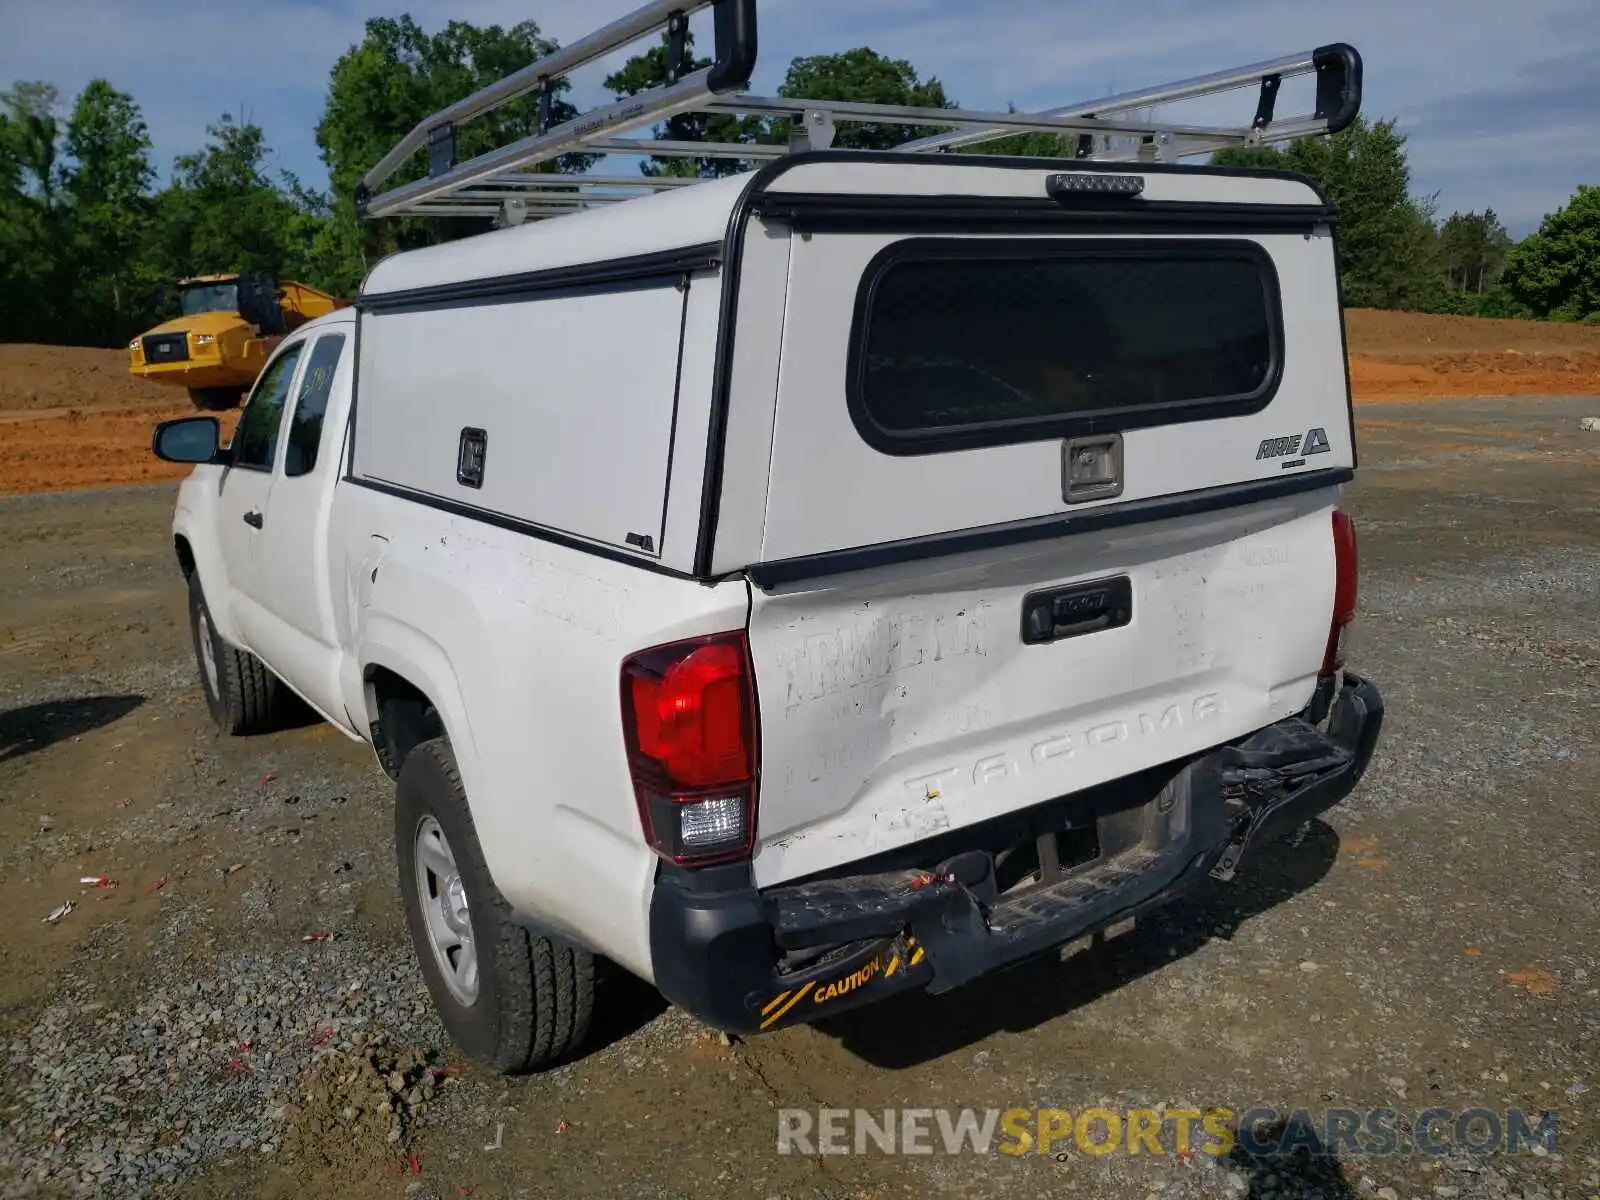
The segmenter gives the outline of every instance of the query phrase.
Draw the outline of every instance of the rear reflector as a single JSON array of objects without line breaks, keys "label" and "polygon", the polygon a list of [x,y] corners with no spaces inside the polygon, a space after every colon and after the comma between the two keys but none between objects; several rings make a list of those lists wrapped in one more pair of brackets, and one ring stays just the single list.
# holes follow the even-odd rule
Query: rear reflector
[{"label": "rear reflector", "polygon": [[1336,572],[1331,627],[1321,674],[1332,675],[1344,666],[1346,634],[1356,615],[1358,587],[1358,563],[1356,533],[1352,518],[1340,509],[1332,513],[1332,531],[1334,543]]},{"label": "rear reflector", "polygon": [[697,865],[747,856],[753,843],[757,792],[755,742],[755,701],[746,636],[740,631],[656,647],[631,656],[622,663],[622,712],[626,747],[642,825],[647,841],[658,854],[680,864]]}]

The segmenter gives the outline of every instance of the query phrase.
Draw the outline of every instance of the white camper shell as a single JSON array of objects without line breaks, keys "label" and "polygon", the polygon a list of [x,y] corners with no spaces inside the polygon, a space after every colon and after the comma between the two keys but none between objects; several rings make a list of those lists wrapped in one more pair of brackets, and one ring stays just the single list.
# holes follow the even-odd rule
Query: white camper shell
[{"label": "white camper shell", "polygon": [[[229,679],[287,684],[352,736],[371,742],[400,783],[396,825],[402,884],[429,987],[453,1035],[483,1060],[516,1070],[571,1050],[588,1019],[592,954],[619,962],[713,1025],[746,1033],[812,1019],[910,987],[940,991],[1179,897],[1208,873],[1230,879],[1249,848],[1342,799],[1370,761],[1383,711],[1375,686],[1343,670],[1343,637],[1354,611],[1356,548],[1338,496],[1356,468],[1332,213],[1314,187],[1296,176],[1159,163],[803,150],[749,172],[389,257],[370,273],[355,309],[292,335],[279,357],[335,328],[351,344],[323,378],[321,473],[294,473],[303,374],[278,373],[288,446],[243,470],[224,450],[185,483],[175,530],[195,606],[206,694],[229,729],[254,723]],[[272,535],[281,503],[303,537]],[[172,458],[195,419],[163,430]]]}]

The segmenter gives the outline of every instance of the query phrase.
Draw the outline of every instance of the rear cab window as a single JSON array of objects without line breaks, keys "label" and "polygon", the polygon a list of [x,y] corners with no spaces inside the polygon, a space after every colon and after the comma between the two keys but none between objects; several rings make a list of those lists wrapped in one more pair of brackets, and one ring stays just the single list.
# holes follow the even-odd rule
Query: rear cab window
[{"label": "rear cab window", "polygon": [[1277,277],[1269,255],[1248,241],[1022,240],[913,239],[894,244],[869,264],[858,291],[848,386],[851,415],[864,440],[890,454],[916,454],[1250,413],[1267,405],[1280,375],[1281,317]]},{"label": "rear cab window", "polygon": [[289,477],[298,477],[314,471],[318,459],[325,416],[335,375],[346,340],[344,333],[325,333],[316,340],[309,355],[290,422],[284,464],[284,474]]}]

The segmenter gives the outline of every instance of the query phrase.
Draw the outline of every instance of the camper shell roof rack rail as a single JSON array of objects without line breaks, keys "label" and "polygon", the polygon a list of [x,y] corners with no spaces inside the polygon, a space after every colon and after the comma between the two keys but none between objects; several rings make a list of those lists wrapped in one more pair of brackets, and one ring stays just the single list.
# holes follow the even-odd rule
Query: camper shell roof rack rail
[{"label": "camper shell roof rack rail", "polygon": [[[693,177],[557,173],[545,165],[573,153],[688,159],[730,158],[758,162],[831,145],[837,123],[867,122],[943,129],[896,148],[907,154],[954,152],[1016,133],[1043,133],[1075,138],[1075,158],[1098,161],[1173,161],[1234,146],[1277,143],[1342,130],[1355,119],[1361,101],[1362,61],[1354,47],[1341,43],[1174,82],[1034,112],[1000,112],[771,97],[747,94],[757,55],[757,0],[654,0],[633,12],[425,118],[375,165],[358,187],[357,206],[366,217],[410,215],[493,216],[514,224],[698,182]],[[565,75],[664,30],[667,34],[667,82],[557,124],[550,119],[554,87]],[[628,135],[686,111],[790,118],[789,144],[683,142]],[[539,131],[525,138],[458,164],[454,154],[456,126],[529,94],[539,98]],[[1257,89],[1254,114],[1238,126],[1146,120],[1148,110],[1247,88]],[[711,8],[716,56],[710,66],[691,71],[686,34],[690,17]],[[1276,101],[1283,80],[1314,74],[1316,99],[1310,114],[1277,116]],[[377,191],[425,147],[428,170],[422,178]]]}]

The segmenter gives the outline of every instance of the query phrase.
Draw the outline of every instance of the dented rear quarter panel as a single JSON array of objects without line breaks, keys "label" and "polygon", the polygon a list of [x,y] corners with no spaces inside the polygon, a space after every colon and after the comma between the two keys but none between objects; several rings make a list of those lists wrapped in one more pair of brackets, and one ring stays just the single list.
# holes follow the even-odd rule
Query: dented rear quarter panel
[{"label": "dented rear quarter panel", "polygon": [[[346,561],[377,572],[366,588],[355,578],[353,637],[364,668],[382,664],[411,679],[439,705],[460,765],[478,835],[496,885],[518,912],[602,952],[646,978],[652,977],[646,934],[649,896],[657,861],[643,839],[624,749],[620,701],[620,664],[628,654],[652,645],[745,626],[749,592],[743,580],[708,586],[632,567],[348,484],[341,490],[341,536],[347,539]],[[376,559],[371,548],[373,533],[388,539]]]}]

